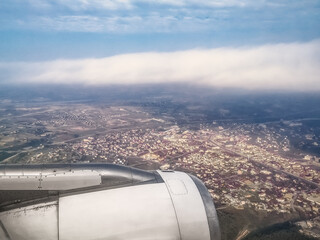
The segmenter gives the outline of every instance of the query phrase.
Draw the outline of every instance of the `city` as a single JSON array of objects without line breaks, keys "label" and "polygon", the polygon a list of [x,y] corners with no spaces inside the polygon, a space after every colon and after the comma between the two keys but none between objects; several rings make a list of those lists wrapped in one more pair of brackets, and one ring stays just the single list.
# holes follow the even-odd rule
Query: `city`
[{"label": "city", "polygon": [[[319,227],[320,201],[320,170],[319,156],[291,150],[290,135],[279,134],[275,129],[275,123],[255,124],[234,123],[228,124],[215,122],[200,124],[198,129],[188,129],[183,126],[176,125],[174,119],[167,117],[154,116],[142,108],[129,106],[110,107],[76,104],[71,109],[67,106],[55,107],[49,106],[52,111],[43,109],[49,107],[28,108],[29,113],[17,114],[11,117],[13,121],[1,120],[2,148],[6,147],[6,153],[12,155],[2,160],[2,163],[73,163],[106,162],[127,165],[144,169],[169,169],[186,171],[199,177],[207,186],[219,211],[228,211],[232,209],[240,212],[249,210],[266,217],[256,223],[252,222],[240,234],[246,234],[257,227],[255,224],[267,223],[272,224],[285,221],[295,221],[297,226],[302,226],[305,233],[312,229]],[[32,142],[32,146],[25,146],[22,151],[14,151],[11,144],[18,143]],[[282,122],[280,132],[288,131],[296,126],[295,122]],[[319,137],[306,134],[306,141],[311,141],[312,145],[320,144]],[[7,134],[8,130],[14,141],[10,142]],[[311,236],[318,237],[314,231],[310,231]],[[14,127],[15,121],[19,122],[19,128]],[[18,130],[10,132],[13,128]],[[26,121],[32,121],[31,125]]]}]

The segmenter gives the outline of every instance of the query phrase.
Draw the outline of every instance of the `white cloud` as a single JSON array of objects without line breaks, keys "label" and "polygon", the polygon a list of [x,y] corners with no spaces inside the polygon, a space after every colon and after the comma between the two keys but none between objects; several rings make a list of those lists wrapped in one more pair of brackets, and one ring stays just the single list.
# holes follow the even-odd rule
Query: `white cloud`
[{"label": "white cloud", "polygon": [[[50,0],[26,0],[30,5],[36,8],[44,8],[59,6],[63,6],[75,11],[80,11],[90,9],[106,9],[110,10],[127,9],[131,9],[138,5],[136,4],[142,3],[156,5],[180,6],[219,7],[235,7],[258,6],[278,6],[277,1],[271,0],[58,0],[54,1]],[[14,0],[18,2],[24,1],[20,0]]]},{"label": "white cloud", "polygon": [[14,0],[14,1],[19,3],[28,2],[30,6],[35,7],[33,8],[45,9],[59,7],[65,7],[75,11],[80,11],[90,9],[102,9],[100,8],[112,10],[121,9],[127,9],[132,8],[132,1],[130,0]]},{"label": "white cloud", "polygon": [[[229,7],[236,6],[241,7],[256,3],[261,1],[255,0],[257,1],[249,0],[162,0],[156,1],[151,1],[152,2],[159,4],[164,4],[182,6],[188,6],[193,5],[202,6],[221,7]],[[147,0],[134,0],[132,1],[139,2],[151,2]]]},{"label": "white cloud", "polygon": [[132,8],[132,1],[126,0],[58,0],[57,2],[61,5],[67,6],[68,7],[73,10],[97,9],[102,9],[100,8],[113,10],[125,8],[125,9]]},{"label": "white cloud", "polygon": [[[257,35],[262,32],[277,36],[279,29],[285,29],[289,34],[295,31],[302,35],[304,30],[308,34],[310,22],[314,22],[314,18],[317,13],[315,4],[309,3],[304,3],[305,6],[297,6],[297,0],[288,3],[288,0],[283,1],[279,4],[273,0],[151,0],[12,0],[13,4],[5,2],[0,8],[4,12],[17,14],[0,14],[0,29],[43,31],[82,32],[129,33],[199,32],[220,34],[237,33],[243,36],[253,34]],[[275,6],[289,6],[278,11],[272,11]],[[24,11],[15,11],[26,8]]]},{"label": "white cloud", "polygon": [[170,15],[160,15],[157,13],[153,13],[142,17],[138,15],[126,16],[114,16],[102,17],[86,15],[76,15],[52,17],[36,17],[26,22],[18,20],[16,22],[21,28],[30,28],[47,31],[85,32],[97,32],[120,33],[158,32],[195,32],[204,30],[211,26],[206,23],[214,21],[213,19],[204,19],[189,17],[178,18]]},{"label": "white cloud", "polygon": [[48,83],[71,84],[126,84],[149,83],[167,83],[174,82],[191,83],[221,87],[237,87],[249,89],[270,89],[293,90],[313,90],[320,91],[320,40],[308,43],[299,43],[266,45],[254,47],[236,48],[199,49],[166,53],[152,52],[119,55],[105,58],[93,59],[61,60],[27,63],[23,62],[17,63],[0,63],[0,77],[8,82],[23,83]]}]

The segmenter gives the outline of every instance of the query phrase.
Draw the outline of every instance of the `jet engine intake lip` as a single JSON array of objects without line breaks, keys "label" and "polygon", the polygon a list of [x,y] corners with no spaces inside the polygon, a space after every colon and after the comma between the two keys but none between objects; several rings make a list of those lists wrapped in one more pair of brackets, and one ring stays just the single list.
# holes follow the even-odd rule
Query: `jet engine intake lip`
[{"label": "jet engine intake lip", "polygon": [[201,180],[194,176],[190,174],[188,174],[194,182],[197,187],[199,191],[204,204],[208,222],[210,232],[210,236],[211,240],[220,240],[221,238],[220,228],[218,218],[214,204],[211,196],[206,187]]}]

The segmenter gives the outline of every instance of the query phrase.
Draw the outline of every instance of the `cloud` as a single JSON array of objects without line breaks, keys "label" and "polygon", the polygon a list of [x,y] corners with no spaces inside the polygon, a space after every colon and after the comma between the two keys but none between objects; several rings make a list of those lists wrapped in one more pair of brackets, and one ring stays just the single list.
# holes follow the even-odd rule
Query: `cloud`
[{"label": "cloud", "polygon": [[294,36],[290,39],[311,39],[320,37],[319,31],[313,30],[319,28],[319,7],[315,1],[294,1],[285,0],[280,2],[273,0],[54,0],[4,0],[4,4],[0,4],[0,30],[18,30],[44,32],[78,32],[127,34],[138,33],[188,33],[192,32],[208,34],[213,33],[216,37],[223,36],[231,37],[229,33],[236,33],[241,37],[254,35],[259,37],[264,34],[273,37],[277,35],[277,39],[283,39],[288,40],[287,36]]},{"label": "cloud", "polygon": [[111,10],[122,9],[128,9],[132,8],[132,1],[126,0],[102,0],[104,1],[98,0],[58,0],[56,3],[63,6],[63,5],[71,9],[76,11],[88,9],[107,9]]},{"label": "cloud", "polygon": [[158,52],[150,52],[118,55],[106,58],[67,60],[60,60],[41,62],[0,63],[0,79],[5,79],[5,83],[32,83],[45,84],[49,83],[68,84],[87,84],[91,85],[157,83],[191,83],[219,87],[226,87],[252,89],[264,89],[316,91],[320,91],[320,40],[307,43],[295,43],[266,45],[253,47],[231,48],[201,49],[162,53]]},{"label": "cloud", "polygon": [[134,3],[141,2],[150,3],[162,5],[183,6],[199,6],[220,7],[231,7],[235,6],[237,7],[241,7],[256,3],[257,2],[264,2],[262,1],[255,0],[257,1],[250,0],[157,0],[132,0],[132,2],[136,2]]},{"label": "cloud", "polygon": [[246,7],[269,6],[278,7],[283,5],[274,0],[54,0],[56,1],[48,0],[12,0],[13,2],[22,3],[27,3],[31,6],[39,9],[58,8],[65,7],[74,11],[80,11],[92,9],[104,9],[108,10],[131,9],[136,7],[140,4],[143,4],[161,6],[161,5],[177,7],[187,7],[191,6],[206,7]]},{"label": "cloud", "polygon": [[102,9],[100,8],[111,10],[124,9],[128,9],[132,8],[132,1],[130,0],[53,0],[55,1],[49,0],[10,0],[16,3],[25,4],[27,3],[30,6],[36,9],[46,9],[55,8],[60,9],[58,8],[64,7],[74,11],[79,11],[91,9]]},{"label": "cloud", "polygon": [[133,15],[129,16],[111,16],[105,17],[85,15],[57,16],[59,17],[36,17],[27,21],[16,20],[18,26],[25,29],[36,29],[46,31],[71,32],[96,32],[119,33],[146,33],[151,32],[155,33],[176,32],[198,32],[210,28],[210,23],[217,21],[212,18],[203,19],[191,16],[178,17],[173,15],[161,15],[157,13],[153,13],[146,16]]}]

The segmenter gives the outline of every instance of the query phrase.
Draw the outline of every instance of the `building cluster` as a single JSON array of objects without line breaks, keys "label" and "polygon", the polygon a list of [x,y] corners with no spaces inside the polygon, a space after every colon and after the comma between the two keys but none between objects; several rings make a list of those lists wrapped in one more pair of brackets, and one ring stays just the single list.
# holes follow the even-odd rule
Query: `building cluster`
[{"label": "building cluster", "polygon": [[259,146],[259,142],[253,144],[251,134],[241,130],[235,134],[222,127],[216,127],[209,129],[201,129],[197,131],[183,131],[176,125],[164,131],[160,131],[153,129],[144,129],[132,130],[96,137],[89,137],[77,143],[70,144],[71,151],[75,152],[81,155],[90,156],[89,161],[106,161],[121,164],[127,164],[127,159],[131,157],[138,157],[143,161],[150,161],[157,162],[165,168],[179,169],[195,174],[205,182],[218,205],[231,205],[240,209],[247,207],[271,212],[286,213],[300,211],[311,217],[320,213],[320,203],[319,172],[314,165],[307,161],[288,158]]},{"label": "building cluster", "polygon": [[[185,130],[176,125],[160,129],[151,125],[155,121],[159,123],[159,119],[152,119],[148,121],[140,119],[145,127],[130,127],[115,131],[103,132],[49,148],[40,149],[29,157],[29,162],[107,162],[119,164],[130,164],[129,158],[137,158],[142,162],[155,162],[164,169],[168,168],[190,172],[196,175],[204,181],[218,206],[233,206],[240,209],[249,208],[270,212],[283,213],[302,212],[310,218],[320,214],[320,180],[319,167],[314,160],[315,156],[306,155],[300,159],[291,154],[291,144],[289,138],[274,131],[263,124],[234,125],[230,127],[215,124],[203,126],[198,130]],[[68,125],[68,121],[84,121],[86,126],[91,126],[89,117],[81,117],[81,114],[75,115],[64,113],[51,120],[53,124]],[[104,121],[111,121],[116,118],[126,117],[127,112],[117,109],[114,116],[101,115]]]}]

